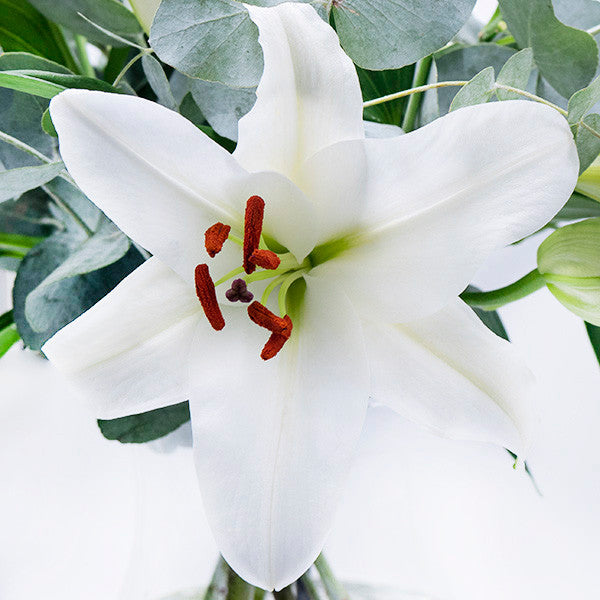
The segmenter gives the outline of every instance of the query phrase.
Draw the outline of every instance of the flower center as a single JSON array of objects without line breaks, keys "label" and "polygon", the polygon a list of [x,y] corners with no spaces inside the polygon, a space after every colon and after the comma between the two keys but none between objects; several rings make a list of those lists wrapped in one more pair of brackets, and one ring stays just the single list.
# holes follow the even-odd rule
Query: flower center
[{"label": "flower center", "polygon": [[[277,355],[291,335],[293,327],[292,320],[287,313],[286,298],[291,285],[305,274],[312,265],[308,258],[300,265],[290,253],[278,254],[267,248],[263,240],[262,232],[265,204],[264,200],[258,196],[251,196],[246,203],[243,241],[230,234],[231,226],[221,223],[216,223],[205,232],[205,249],[212,259],[221,251],[225,242],[229,239],[242,246],[242,265],[215,282],[211,279],[208,264],[199,264],[195,270],[196,293],[211,327],[218,331],[225,327],[225,321],[216,294],[216,287],[230,280],[237,275],[245,272],[245,276],[233,280],[225,295],[228,301],[233,302],[249,303],[247,311],[251,321],[269,331],[270,335],[261,353],[262,360],[269,360]],[[254,294],[248,289],[248,285],[256,281],[272,279],[264,291],[260,302],[254,300]],[[276,315],[265,306],[271,294],[279,286],[278,302],[280,315]]]}]

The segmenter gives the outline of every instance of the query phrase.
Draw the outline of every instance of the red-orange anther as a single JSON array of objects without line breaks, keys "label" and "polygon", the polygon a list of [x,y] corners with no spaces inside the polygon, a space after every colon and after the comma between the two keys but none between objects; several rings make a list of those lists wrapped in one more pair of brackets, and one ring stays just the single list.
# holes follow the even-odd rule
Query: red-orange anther
[{"label": "red-orange anther", "polygon": [[287,328],[284,333],[272,333],[264,347],[260,355],[263,360],[268,360],[276,356],[282,348],[285,343],[290,337],[293,326],[292,322],[289,316],[287,314],[284,318],[287,324]]},{"label": "red-orange anther", "polygon": [[251,320],[258,325],[269,330],[273,333],[287,335],[288,328],[291,334],[291,321],[290,317],[282,318],[275,314],[258,301],[253,301],[248,307],[248,314]]},{"label": "red-orange anther", "polygon": [[208,321],[214,329],[218,331],[223,329],[225,325],[224,319],[216,297],[216,292],[214,284],[209,272],[208,265],[204,264],[199,264],[195,269],[195,280],[196,292]]},{"label": "red-orange anther", "polygon": [[274,270],[278,268],[281,262],[281,260],[277,254],[269,250],[256,249],[252,254],[249,259],[251,263],[262,268],[269,270]]},{"label": "red-orange anther", "polygon": [[249,260],[256,249],[258,249],[262,230],[265,202],[260,196],[253,196],[248,199],[246,206],[245,215],[243,250],[243,266],[246,273],[250,274],[255,271],[256,265]]},{"label": "red-orange anther", "polygon": [[218,222],[206,230],[205,235],[205,247],[208,254],[212,258],[221,251],[224,243],[227,239],[230,233],[231,227],[222,223]]}]

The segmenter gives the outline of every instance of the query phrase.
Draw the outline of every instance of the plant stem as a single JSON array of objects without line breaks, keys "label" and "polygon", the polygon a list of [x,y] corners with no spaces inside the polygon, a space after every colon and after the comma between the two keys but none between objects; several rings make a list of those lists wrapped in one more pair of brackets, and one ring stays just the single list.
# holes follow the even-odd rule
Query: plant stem
[{"label": "plant stem", "polygon": [[333,572],[329,564],[321,553],[314,563],[315,567],[319,573],[329,600],[348,600],[348,594],[334,576]]},{"label": "plant stem", "polygon": [[[415,93],[409,97],[405,115],[401,127],[407,133],[415,129],[415,121],[418,113],[422,98],[422,93]],[[418,61],[415,68],[415,72],[413,80],[413,87],[418,87],[425,84],[428,78],[433,59],[432,54]]]},{"label": "plant stem", "polygon": [[594,36],[600,33],[600,24],[594,27],[587,30],[587,32],[589,35]]},{"label": "plant stem", "polygon": [[600,133],[598,132],[588,125],[582,120],[577,124],[589,131],[590,133],[599,138],[600,138]]},{"label": "plant stem", "polygon": [[93,234],[93,232],[76,212],[66,203],[62,199],[46,186],[41,186],[45,193],[52,199],[56,206],[75,221],[85,233],[87,237],[91,237]]},{"label": "plant stem", "polygon": [[299,583],[303,584],[306,591],[311,600],[320,600],[320,596],[318,591],[314,583],[307,572],[300,578]]},{"label": "plant stem", "polygon": [[89,77],[95,78],[95,73],[93,68],[89,60],[87,52],[87,40],[84,36],[80,35],[75,35],[75,42],[77,51],[77,55],[82,69],[83,74]]},{"label": "plant stem", "polygon": [[150,49],[143,49],[130,60],[123,68],[114,81],[112,85],[115,87],[117,86],[130,68],[140,59],[145,55],[150,53],[153,51]]},{"label": "plant stem", "polygon": [[496,83],[495,86],[496,89],[500,89],[518,94],[529,99],[546,105],[556,110],[561,114],[566,117],[568,113],[565,110],[553,103],[548,101],[545,99],[521,89],[510,86],[505,85]]},{"label": "plant stem", "polygon": [[461,87],[467,84],[469,81],[444,81],[420,86],[391,94],[378,98],[367,101],[363,103],[363,108],[366,108],[412,95],[412,94],[424,92],[433,89],[448,87]]},{"label": "plant stem", "polygon": [[486,292],[464,292],[461,296],[462,300],[474,308],[480,308],[487,311],[493,311],[507,304],[523,298],[545,286],[545,280],[538,270],[534,270],[510,285],[494,290]]},{"label": "plant stem", "polygon": [[273,594],[275,600],[295,600],[295,596],[292,590],[291,586],[288,586],[279,591],[274,591]]}]

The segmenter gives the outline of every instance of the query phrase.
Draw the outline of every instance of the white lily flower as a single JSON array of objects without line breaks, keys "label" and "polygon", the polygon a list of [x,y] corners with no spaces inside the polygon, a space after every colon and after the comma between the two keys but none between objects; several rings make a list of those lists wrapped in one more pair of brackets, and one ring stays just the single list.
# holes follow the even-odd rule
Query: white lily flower
[{"label": "white lily flower", "polygon": [[[45,354],[93,399],[98,417],[113,418],[190,400],[196,464],[205,507],[219,548],[230,565],[250,584],[277,590],[297,579],[317,557],[326,538],[370,400],[385,405],[446,436],[489,442],[522,452],[531,419],[527,393],[532,378],[509,344],[492,334],[458,297],[490,253],[539,229],[563,206],[575,186],[579,166],[568,123],[550,108],[526,101],[499,102],[458,110],[410,134],[386,139],[364,139],[360,88],[354,66],[341,49],[335,33],[309,5],[294,3],[269,8],[247,7],[259,30],[265,65],[254,108],[239,123],[239,145],[232,156],[177,113],[140,98],[71,89],[52,99],[51,110],[64,162],[80,187],[120,228],[154,255],[100,302],[53,337],[44,347]],[[260,226],[260,200],[249,201],[250,235],[243,216],[248,198],[264,198],[264,235],[283,261],[277,270],[256,272],[275,279],[247,284],[276,313],[275,295],[265,296],[281,283],[281,316],[291,316],[292,333],[278,322],[268,331],[250,320],[246,306],[225,298],[245,293],[232,271],[242,264],[242,251],[231,236],[256,236]],[[218,223],[232,227],[230,238],[214,259],[207,257],[204,231]],[[277,357],[261,360],[261,349],[273,330],[279,338]],[[228,279],[217,287],[218,306],[211,298],[211,280]],[[216,330],[212,328],[196,295],[195,284]]]}]

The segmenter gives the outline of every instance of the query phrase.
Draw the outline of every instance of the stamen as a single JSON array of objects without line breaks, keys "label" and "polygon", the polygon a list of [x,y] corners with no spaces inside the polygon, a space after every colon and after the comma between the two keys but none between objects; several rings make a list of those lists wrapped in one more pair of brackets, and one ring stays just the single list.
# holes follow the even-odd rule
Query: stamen
[{"label": "stamen", "polygon": [[248,313],[251,320],[258,325],[274,333],[283,335],[289,337],[291,330],[292,323],[290,317],[281,318],[272,312],[258,301],[254,301],[248,308]]},{"label": "stamen", "polygon": [[253,196],[248,199],[246,206],[245,216],[243,255],[243,263],[244,269],[247,274],[253,273],[257,266],[251,262],[250,259],[255,250],[259,249],[260,238],[262,230],[265,203],[263,199],[258,196]]},{"label": "stamen", "polygon": [[204,264],[198,264],[195,269],[195,280],[196,292],[208,321],[214,329],[218,331],[224,329],[225,322],[216,297],[216,292],[214,284],[210,275],[208,265]]},{"label": "stamen", "polygon": [[279,256],[275,253],[269,250],[257,249],[252,254],[249,259],[251,263],[264,269],[270,270],[274,270],[278,268],[281,264],[281,260]]},{"label": "stamen", "polygon": [[263,360],[268,360],[276,356],[290,337],[293,326],[292,322],[289,316],[287,314],[284,318],[288,325],[287,334],[281,334],[273,333],[265,345],[260,355]]},{"label": "stamen", "polygon": [[252,293],[247,290],[246,282],[242,279],[237,279],[232,282],[231,288],[225,294],[228,300],[232,302],[236,302],[239,301],[243,303],[248,303],[252,301],[254,297]]},{"label": "stamen", "polygon": [[208,254],[212,258],[221,251],[224,243],[227,239],[230,233],[231,227],[222,223],[218,222],[206,230],[205,235],[205,247]]}]

